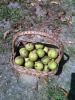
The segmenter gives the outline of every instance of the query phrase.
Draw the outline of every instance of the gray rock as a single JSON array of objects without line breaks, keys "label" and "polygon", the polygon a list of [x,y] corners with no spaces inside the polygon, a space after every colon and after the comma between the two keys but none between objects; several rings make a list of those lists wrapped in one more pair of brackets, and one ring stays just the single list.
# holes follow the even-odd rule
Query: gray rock
[{"label": "gray rock", "polygon": [[71,90],[70,89],[71,81],[71,76],[73,72],[74,74],[75,70],[75,65],[74,61],[72,62],[71,61],[67,62],[67,63],[64,67],[66,68],[64,68],[62,73],[58,79],[57,83],[58,83],[60,87],[67,91]]},{"label": "gray rock", "polygon": [[8,5],[9,8],[20,8],[20,4],[17,2],[12,3],[14,2],[10,2]]},{"label": "gray rock", "polygon": [[27,87],[34,89],[38,88],[37,87],[38,78],[34,76],[22,74],[20,74],[19,78],[18,82],[19,80],[20,86],[25,87],[26,87],[29,88]]}]

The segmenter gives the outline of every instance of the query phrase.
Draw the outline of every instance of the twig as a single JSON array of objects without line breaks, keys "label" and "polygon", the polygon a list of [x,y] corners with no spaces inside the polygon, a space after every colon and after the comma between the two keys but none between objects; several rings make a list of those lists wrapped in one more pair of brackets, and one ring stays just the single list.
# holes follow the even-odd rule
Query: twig
[{"label": "twig", "polygon": [[10,35],[10,30],[9,30],[4,33],[2,34],[4,35],[3,38],[4,40],[9,33]]},{"label": "twig", "polygon": [[7,39],[5,38],[10,34],[14,32],[15,33],[16,33],[20,30],[16,30],[10,29],[12,30],[9,30],[4,33],[2,34],[4,34],[3,39]]}]

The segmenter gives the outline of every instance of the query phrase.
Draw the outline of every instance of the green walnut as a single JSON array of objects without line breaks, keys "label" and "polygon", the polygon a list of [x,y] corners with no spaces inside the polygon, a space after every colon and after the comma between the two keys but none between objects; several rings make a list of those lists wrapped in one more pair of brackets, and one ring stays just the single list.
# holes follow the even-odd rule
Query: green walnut
[{"label": "green walnut", "polygon": [[36,53],[36,49],[35,49],[31,52]]},{"label": "green walnut", "polygon": [[43,65],[40,61],[36,61],[38,62],[35,62],[35,69],[38,71],[42,71],[43,69]]},{"label": "green walnut", "polygon": [[15,59],[15,63],[18,65],[23,65],[24,63],[24,58],[20,56],[17,56]]},{"label": "green walnut", "polygon": [[50,61],[48,64],[49,69],[51,70],[55,70],[57,67],[57,63],[54,61]]},{"label": "green walnut", "polygon": [[29,58],[25,58],[25,62],[29,60]]},{"label": "green walnut", "polygon": [[25,62],[25,67],[28,68],[33,68],[34,64],[32,61],[29,60]]},{"label": "green walnut", "polygon": [[38,59],[38,55],[36,54],[37,53],[31,52],[29,54],[29,59],[32,61],[36,61]]},{"label": "green walnut", "polygon": [[48,52],[48,47],[44,47],[44,50],[47,54]]},{"label": "green walnut", "polygon": [[35,48],[38,49],[43,49],[44,47],[44,45],[42,44],[37,43],[39,44],[35,44]]},{"label": "green walnut", "polygon": [[28,51],[32,51],[34,48],[34,44],[32,43],[27,43],[25,46],[25,47]]},{"label": "green walnut", "polygon": [[55,50],[57,49],[50,49],[48,52],[48,56],[53,59],[57,58],[58,54],[59,53]]},{"label": "green walnut", "polygon": [[19,51],[20,55],[23,57],[27,57],[28,55],[28,50],[27,52],[26,48],[21,48]]},{"label": "green walnut", "polygon": [[37,56],[38,54],[39,58],[42,58],[45,54],[44,50],[42,49],[38,49],[37,52]]},{"label": "green walnut", "polygon": [[48,64],[49,60],[49,57],[48,56],[44,56],[41,60],[43,64]]},{"label": "green walnut", "polygon": [[48,72],[49,72],[49,70],[48,65],[45,65],[43,71]]}]

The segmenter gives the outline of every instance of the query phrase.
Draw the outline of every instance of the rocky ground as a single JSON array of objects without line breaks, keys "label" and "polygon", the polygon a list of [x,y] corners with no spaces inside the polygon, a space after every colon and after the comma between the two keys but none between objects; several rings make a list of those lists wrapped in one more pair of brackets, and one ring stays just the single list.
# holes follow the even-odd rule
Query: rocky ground
[{"label": "rocky ground", "polygon": [[[71,3],[66,2],[68,0],[61,0],[64,1],[64,3],[60,2],[62,3],[56,2],[52,3],[52,0],[49,4],[48,0],[42,0],[44,2],[41,2],[41,0],[37,0],[40,2],[37,2],[36,4],[35,0],[32,2],[29,0],[27,0],[27,2],[22,1],[20,4],[17,0],[17,2],[9,2],[9,0],[7,0],[7,2],[2,3],[1,1],[0,6],[0,14],[1,12],[0,19],[0,100],[51,100],[66,100],[66,96],[71,94],[75,93],[75,92],[71,93],[73,85],[72,80],[74,80],[75,72],[75,45],[74,47],[75,39],[75,28],[74,30],[75,24],[75,6],[74,8],[75,2]],[[51,76],[49,77],[49,81],[48,83],[41,79],[40,80],[36,77],[20,74],[21,75],[16,74],[12,69],[10,62],[11,54],[12,51],[11,42],[13,34],[17,34],[13,31],[15,30],[20,31],[25,31],[30,29],[33,30],[37,30],[44,31],[52,35],[52,33],[59,33],[59,36],[64,45],[64,59],[62,59],[60,66],[62,69],[62,71],[58,73],[60,74],[58,75]],[[3,33],[7,31],[8,31],[9,29],[11,34],[4,40],[3,38]],[[37,90],[37,81],[39,85]],[[73,99],[68,99],[71,100],[75,100]],[[73,21],[73,23],[71,26],[71,24]],[[71,22],[71,18],[72,20],[72,22]],[[6,33],[4,34],[5,36],[6,34]],[[62,90],[60,89],[61,87],[62,89]]]}]

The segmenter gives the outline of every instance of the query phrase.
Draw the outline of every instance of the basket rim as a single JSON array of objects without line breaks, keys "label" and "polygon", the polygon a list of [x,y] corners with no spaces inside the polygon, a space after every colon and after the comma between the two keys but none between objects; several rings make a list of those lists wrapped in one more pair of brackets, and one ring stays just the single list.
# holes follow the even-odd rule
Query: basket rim
[{"label": "basket rim", "polygon": [[47,72],[43,71],[38,71],[34,69],[29,69],[22,66],[16,65],[17,64],[13,63],[13,60],[11,63],[13,70],[14,68],[17,72],[26,74],[34,76],[43,77],[51,75],[55,75],[58,69],[58,68],[52,71]]},{"label": "basket rim", "polygon": [[19,36],[26,35],[38,35],[46,37],[46,38],[51,39],[55,41],[58,40],[58,44],[61,45],[63,45],[61,41],[59,40],[60,39],[55,36],[54,35],[54,34],[49,35],[49,34],[45,32],[35,31],[24,31],[22,32],[17,32],[13,37],[13,44]]}]

